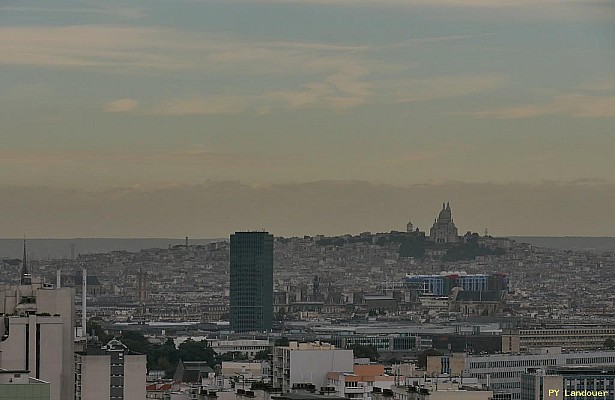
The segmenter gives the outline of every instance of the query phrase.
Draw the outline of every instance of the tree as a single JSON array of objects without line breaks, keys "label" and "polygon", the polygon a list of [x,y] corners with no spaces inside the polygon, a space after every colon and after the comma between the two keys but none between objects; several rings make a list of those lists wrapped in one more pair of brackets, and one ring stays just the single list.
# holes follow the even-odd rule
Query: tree
[{"label": "tree", "polygon": [[120,341],[130,350],[138,353],[147,354],[150,346],[151,345],[144,335],[139,332],[133,331],[123,331]]},{"label": "tree", "polygon": [[353,352],[355,358],[368,358],[372,361],[377,361],[380,356],[375,346],[369,345],[353,344],[350,348]]},{"label": "tree", "polygon": [[284,308],[280,308],[278,312],[276,313],[275,318],[276,321],[282,321],[286,320],[286,311]]},{"label": "tree", "polygon": [[404,257],[423,258],[425,254],[425,250],[427,245],[424,236],[419,236],[417,237],[405,237],[399,248],[399,256]]},{"label": "tree", "polygon": [[113,335],[108,335],[105,331],[98,323],[93,317],[87,322],[86,326],[88,334],[93,332],[96,337],[98,337],[99,341],[103,344],[108,343],[112,338],[113,340]]},{"label": "tree", "polygon": [[238,351],[234,351],[232,352],[227,352],[217,356],[216,359],[218,363],[224,361],[240,361],[247,360],[249,356],[245,353]]},{"label": "tree", "polygon": [[217,354],[209,345],[205,339],[198,342],[191,339],[189,339],[180,344],[179,349],[179,358],[184,361],[204,361],[212,368],[216,365],[217,359]]},{"label": "tree", "polygon": [[263,390],[267,391],[267,390],[271,389],[271,385],[268,383],[263,382],[265,381],[256,381],[258,382],[253,382],[251,385],[250,390]]},{"label": "tree", "polygon": [[270,351],[268,350],[262,350],[255,353],[254,358],[256,360],[268,360],[270,356]]},{"label": "tree", "polygon": [[275,340],[274,345],[277,346],[289,346],[290,342],[288,338],[288,337],[283,336],[278,339]]},{"label": "tree", "polygon": [[607,338],[605,341],[604,346],[605,347],[609,349],[615,349],[615,339],[611,338]]},{"label": "tree", "polygon": [[172,377],[175,371],[179,358],[179,352],[176,348],[173,339],[168,338],[163,345],[150,345],[147,356],[149,370],[164,370],[166,377]]},{"label": "tree", "polygon": [[443,354],[439,351],[434,349],[428,349],[417,354],[417,367],[419,368],[426,369],[427,365],[427,358],[430,356],[440,356]]}]

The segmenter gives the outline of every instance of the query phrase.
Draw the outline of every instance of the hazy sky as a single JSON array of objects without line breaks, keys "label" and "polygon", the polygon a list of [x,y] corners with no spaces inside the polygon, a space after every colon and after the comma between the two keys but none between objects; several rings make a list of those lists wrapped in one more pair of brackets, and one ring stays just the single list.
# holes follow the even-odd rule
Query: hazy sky
[{"label": "hazy sky", "polygon": [[0,170],[0,236],[178,236],[222,237],[237,229],[263,227],[280,234],[336,233],[401,229],[409,217],[427,225],[445,200],[456,201],[455,220],[466,222],[459,230],[481,230],[492,225],[500,234],[615,235],[615,2],[608,0],[168,0],[129,1],[4,0],[0,4]]}]

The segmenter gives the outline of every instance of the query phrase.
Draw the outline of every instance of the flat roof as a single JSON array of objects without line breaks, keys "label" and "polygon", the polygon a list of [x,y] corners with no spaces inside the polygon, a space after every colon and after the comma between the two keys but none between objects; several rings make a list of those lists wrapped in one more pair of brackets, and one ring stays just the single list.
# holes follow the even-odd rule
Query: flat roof
[{"label": "flat roof", "polygon": [[328,395],[322,395],[314,393],[315,394],[309,393],[285,393],[287,394],[272,396],[272,399],[278,399],[285,400],[283,399],[294,400],[316,400],[316,399],[320,400],[324,399],[331,400],[345,400],[345,397],[334,396]]}]

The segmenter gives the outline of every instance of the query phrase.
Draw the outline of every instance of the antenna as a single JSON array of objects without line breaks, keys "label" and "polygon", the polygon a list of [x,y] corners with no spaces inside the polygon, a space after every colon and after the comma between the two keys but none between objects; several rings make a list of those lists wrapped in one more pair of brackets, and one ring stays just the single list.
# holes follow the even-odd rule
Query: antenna
[{"label": "antenna", "polygon": [[29,273],[27,261],[27,257],[26,240],[25,235],[24,233],[23,246],[22,267],[21,271],[20,284],[23,285],[30,285],[32,280],[31,279],[31,274]]},{"label": "antenna", "polygon": [[82,283],[83,287],[82,288],[82,337],[86,338],[87,336],[86,326],[87,320],[87,312],[86,314],[87,306],[87,269],[83,267],[82,276],[83,280]]}]

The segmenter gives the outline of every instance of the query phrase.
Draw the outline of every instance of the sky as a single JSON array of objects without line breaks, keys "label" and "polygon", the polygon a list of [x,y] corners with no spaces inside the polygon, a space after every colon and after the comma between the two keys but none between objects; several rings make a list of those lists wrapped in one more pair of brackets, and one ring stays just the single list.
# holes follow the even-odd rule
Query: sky
[{"label": "sky", "polygon": [[184,237],[224,237],[235,230],[263,228],[280,235],[333,234],[402,229],[409,219],[427,230],[443,201],[450,201],[461,232],[489,230],[500,235],[615,235],[615,1],[587,0],[181,0],[171,1],[5,0],[0,3],[0,151],[0,237]]}]

